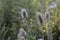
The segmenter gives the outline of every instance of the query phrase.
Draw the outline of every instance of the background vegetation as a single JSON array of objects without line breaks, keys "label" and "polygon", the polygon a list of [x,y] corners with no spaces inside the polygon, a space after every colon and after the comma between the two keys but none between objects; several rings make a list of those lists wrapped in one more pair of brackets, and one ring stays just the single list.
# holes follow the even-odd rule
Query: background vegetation
[{"label": "background vegetation", "polygon": [[[60,1],[59,0],[0,0],[0,40],[16,40],[17,39],[17,35],[19,33],[19,28],[23,27],[27,33],[27,38],[28,40],[37,40],[39,36],[41,34],[40,31],[39,31],[41,27],[43,27],[43,31],[42,32],[45,34],[43,36],[44,36],[45,40],[47,40],[47,33],[48,33],[53,36],[48,37],[50,38],[50,40],[58,40],[58,37],[60,37],[60,4],[59,4]],[[43,25],[40,25],[37,23],[38,22],[36,17],[36,13],[38,11],[41,12],[42,15],[43,15],[43,18],[44,18],[45,14],[46,11],[48,10],[50,12],[50,19],[48,20],[47,19],[44,19],[44,22]],[[28,14],[29,17],[26,18],[24,18],[23,19],[21,18],[20,12],[22,8],[25,8],[27,10]],[[56,7],[55,8],[49,8],[49,5],[51,5],[52,2],[55,2],[56,3]],[[26,21],[28,22],[28,24],[26,24]],[[28,25],[30,28],[27,27],[27,25]],[[36,38],[32,38],[36,36]],[[51,28],[49,29],[49,28]],[[55,34],[54,33],[55,33]],[[54,35],[53,35],[54,34]]]}]

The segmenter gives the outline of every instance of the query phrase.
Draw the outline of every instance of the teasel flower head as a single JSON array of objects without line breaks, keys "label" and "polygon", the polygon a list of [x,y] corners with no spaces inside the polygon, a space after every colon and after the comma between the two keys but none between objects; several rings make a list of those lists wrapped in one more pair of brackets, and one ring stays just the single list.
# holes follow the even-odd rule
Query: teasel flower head
[{"label": "teasel flower head", "polygon": [[19,31],[19,33],[17,37],[17,40],[25,39],[26,37],[26,31],[22,28],[20,28]]},{"label": "teasel flower head", "polygon": [[36,17],[37,15],[37,21],[39,25],[43,25],[44,21],[42,14],[43,13],[37,12]]},{"label": "teasel flower head", "polygon": [[27,18],[28,16],[27,10],[24,8],[22,8],[21,11],[21,17],[23,18]]},{"label": "teasel flower head", "polygon": [[45,19],[49,19],[48,20],[50,19],[50,13],[51,12],[47,11],[45,13]]}]

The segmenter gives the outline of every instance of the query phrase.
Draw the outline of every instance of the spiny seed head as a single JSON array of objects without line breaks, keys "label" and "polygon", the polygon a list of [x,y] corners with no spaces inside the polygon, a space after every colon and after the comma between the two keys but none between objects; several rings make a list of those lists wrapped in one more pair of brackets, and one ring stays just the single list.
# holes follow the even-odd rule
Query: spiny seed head
[{"label": "spiny seed head", "polygon": [[24,35],[26,35],[26,33],[24,29],[22,28],[20,28],[19,33],[19,34]]},{"label": "spiny seed head", "polygon": [[49,11],[46,11],[45,14],[45,19],[50,19],[50,15]]},{"label": "spiny seed head", "polygon": [[26,33],[24,29],[22,28],[20,28],[19,31],[19,33],[17,37],[17,40],[20,40],[25,39],[26,35]]},{"label": "spiny seed head", "polygon": [[26,9],[22,8],[21,11],[21,17],[24,18],[28,17],[28,13],[27,13]]},{"label": "spiny seed head", "polygon": [[41,13],[39,12],[37,12],[37,15],[38,23],[42,25],[44,21],[43,22],[43,17]]}]

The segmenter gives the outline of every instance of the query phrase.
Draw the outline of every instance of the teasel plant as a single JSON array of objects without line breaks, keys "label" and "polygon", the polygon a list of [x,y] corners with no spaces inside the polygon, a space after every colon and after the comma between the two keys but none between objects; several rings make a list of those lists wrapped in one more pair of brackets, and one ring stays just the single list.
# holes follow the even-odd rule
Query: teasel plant
[{"label": "teasel plant", "polygon": [[22,8],[21,11],[21,18],[27,18],[28,16],[27,10],[24,8]]},{"label": "teasel plant", "polygon": [[47,11],[45,13],[45,19],[48,20],[50,19],[50,13],[51,12]]},{"label": "teasel plant", "polygon": [[36,15],[37,19],[39,25],[43,25],[44,21],[42,13],[38,12],[37,13]]},{"label": "teasel plant", "polygon": [[24,20],[25,23],[28,29],[30,27],[29,24],[28,17],[29,19],[27,8],[21,8],[20,15],[21,13],[21,19]]},{"label": "teasel plant", "polygon": [[37,37],[38,39],[36,40],[40,39],[40,37],[44,39],[43,27],[44,21],[42,13],[38,12],[36,12],[37,22],[39,26],[39,29],[38,27],[40,34],[39,32]]},{"label": "teasel plant", "polygon": [[17,40],[23,40],[21,39],[26,40],[26,31],[22,28],[19,29],[19,34],[17,36]]}]

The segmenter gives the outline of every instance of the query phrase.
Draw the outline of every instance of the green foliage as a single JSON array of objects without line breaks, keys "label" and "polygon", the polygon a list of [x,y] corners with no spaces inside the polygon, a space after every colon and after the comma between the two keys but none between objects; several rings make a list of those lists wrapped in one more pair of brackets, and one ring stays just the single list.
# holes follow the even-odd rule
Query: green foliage
[{"label": "green foliage", "polygon": [[[47,39],[47,32],[50,32],[51,31],[51,33],[50,34],[52,34],[56,32],[56,39],[54,39],[55,38],[54,34],[52,37],[54,38],[52,40],[57,40],[57,37],[59,37],[60,36],[60,5],[59,2],[57,2],[57,7],[53,9],[49,8],[47,6],[49,6],[53,1],[55,1],[55,0],[49,0],[47,1],[47,0],[0,0],[0,40],[16,40],[17,39],[17,35],[19,33],[19,29],[20,27],[23,27],[26,31],[27,32],[27,38],[28,40],[37,40],[37,37],[41,35],[40,29],[41,29],[41,27],[43,27],[43,30],[42,31],[43,33],[44,33],[44,36]],[[46,10],[49,10],[51,15],[51,17],[50,20],[46,20],[46,19],[44,19],[44,24],[43,25],[40,25],[37,23],[38,21],[37,22],[36,13],[38,11],[41,12],[41,14],[43,14],[43,16],[46,16],[44,14]],[[27,11],[28,12],[28,15],[29,17],[28,18],[21,19],[21,15],[20,15],[20,12],[22,8],[25,8]],[[28,25],[30,28],[27,28],[26,21],[28,22]],[[48,30],[48,27],[51,27],[51,30]],[[43,30],[45,30],[45,32],[43,32]],[[53,24],[53,22],[55,23]],[[33,37],[35,37],[34,39]],[[44,18],[44,17],[43,17]],[[36,37],[35,36],[36,36]]]}]

